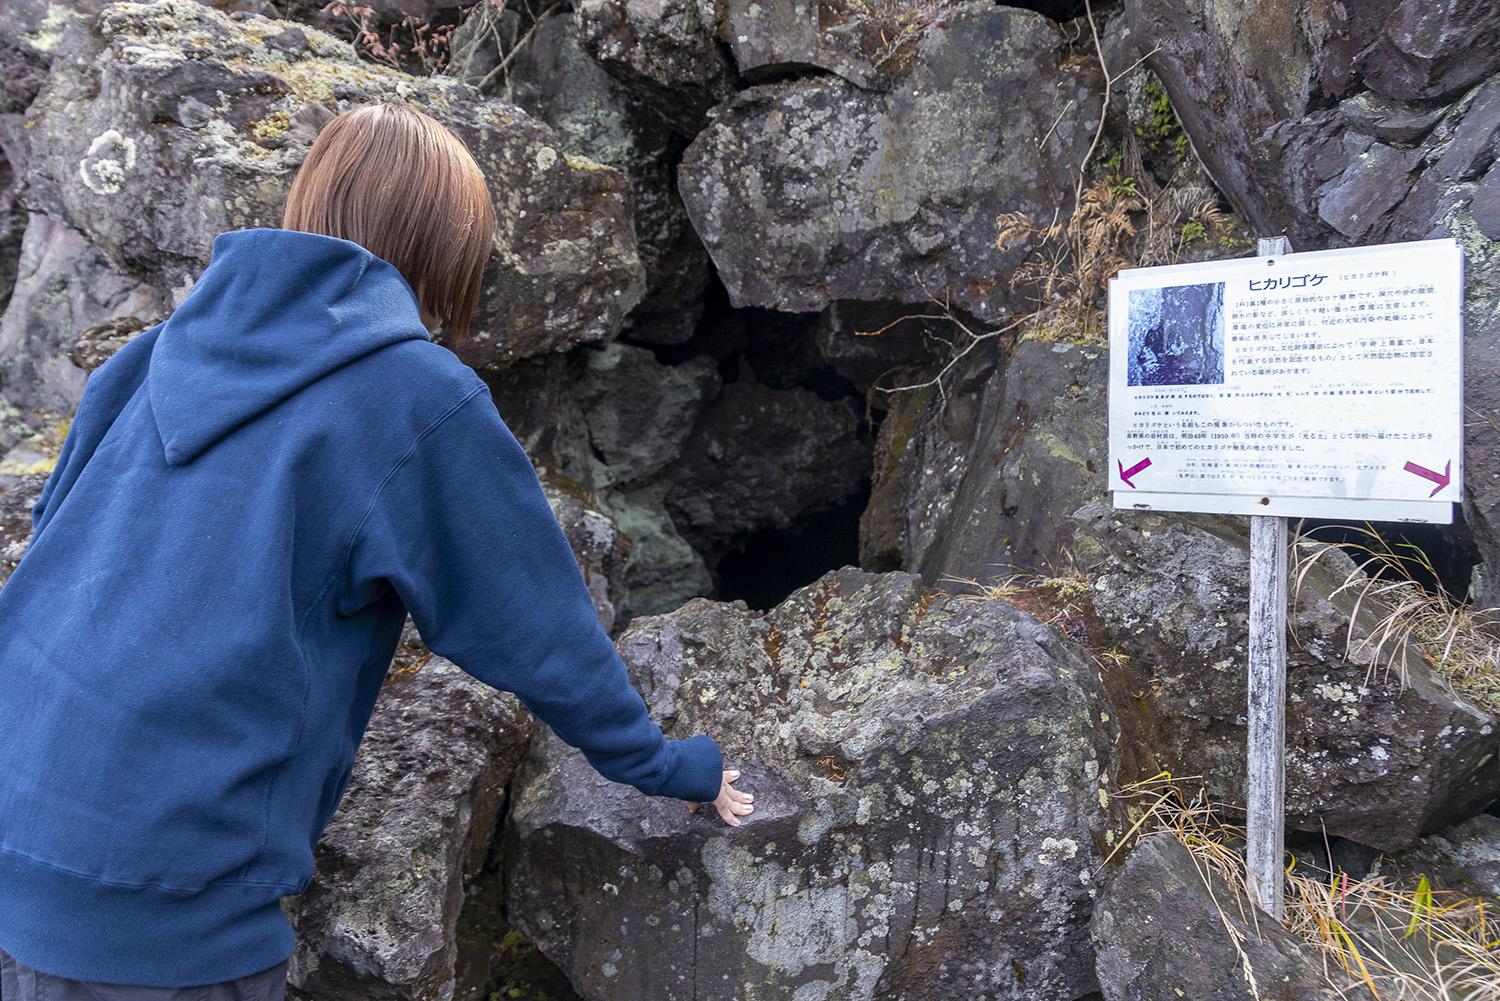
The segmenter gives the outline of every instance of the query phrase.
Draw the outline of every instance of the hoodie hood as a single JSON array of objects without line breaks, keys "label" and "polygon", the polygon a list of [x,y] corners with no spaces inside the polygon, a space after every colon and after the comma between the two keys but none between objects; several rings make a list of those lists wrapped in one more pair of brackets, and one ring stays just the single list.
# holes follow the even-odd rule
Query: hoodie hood
[{"label": "hoodie hood", "polygon": [[353,242],[297,231],[257,229],[221,234],[214,242],[212,260],[184,302],[164,324],[149,362],[147,381],[151,406],[169,464],[184,465],[241,424],[257,416],[341,366],[399,341],[427,338],[414,293],[396,268]]}]

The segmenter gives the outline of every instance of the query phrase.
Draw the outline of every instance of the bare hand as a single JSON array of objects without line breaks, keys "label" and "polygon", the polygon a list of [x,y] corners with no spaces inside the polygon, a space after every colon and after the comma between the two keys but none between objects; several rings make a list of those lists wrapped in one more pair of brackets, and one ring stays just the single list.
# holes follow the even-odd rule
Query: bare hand
[{"label": "bare hand", "polygon": [[[725,823],[731,826],[740,826],[741,822],[738,818],[753,813],[753,795],[734,789],[732,783],[739,779],[741,773],[736,770],[726,770],[723,774],[721,789],[717,798],[713,801],[713,805]],[[689,812],[697,812],[700,804],[695,802],[687,802]]]}]

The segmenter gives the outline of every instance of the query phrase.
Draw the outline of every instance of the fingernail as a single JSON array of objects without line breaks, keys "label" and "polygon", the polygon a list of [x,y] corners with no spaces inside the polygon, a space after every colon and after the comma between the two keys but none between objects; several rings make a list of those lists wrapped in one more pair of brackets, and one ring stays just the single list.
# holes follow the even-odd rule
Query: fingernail
[{"label": "fingernail", "polygon": [[740,772],[736,770],[732,770],[730,773],[731,777],[736,779],[740,777]]},{"label": "fingernail", "polygon": [[755,801],[753,794],[746,794],[745,799],[747,803]]}]

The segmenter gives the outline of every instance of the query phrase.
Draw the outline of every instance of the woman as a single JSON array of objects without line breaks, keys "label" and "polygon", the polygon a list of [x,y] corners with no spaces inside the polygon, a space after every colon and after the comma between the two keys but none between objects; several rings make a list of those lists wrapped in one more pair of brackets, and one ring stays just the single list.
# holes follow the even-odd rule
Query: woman
[{"label": "woman", "polygon": [[307,887],[319,835],[336,807],[408,610],[431,648],[493,686],[512,691],[606,776],[650,794],[713,802],[728,824],[752,810],[707,736],[667,743],[629,684],[526,457],[502,423],[481,380],[427,336],[439,322],[455,339],[466,335],[492,239],[493,213],[482,175],[462,144],[434,120],[406,107],[364,106],[332,120],[312,148],[289,194],[283,228],[220,235],[210,265],[174,316],[127,345],[92,377],[55,470],[33,512],[33,543],[0,595],[0,952],[4,998],[121,997],[206,997],[279,997],[293,938],[278,901]]}]

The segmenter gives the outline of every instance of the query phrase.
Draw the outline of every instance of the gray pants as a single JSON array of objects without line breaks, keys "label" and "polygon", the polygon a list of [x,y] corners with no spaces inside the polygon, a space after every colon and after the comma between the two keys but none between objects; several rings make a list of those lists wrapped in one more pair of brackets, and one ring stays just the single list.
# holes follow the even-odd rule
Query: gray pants
[{"label": "gray pants", "polygon": [[76,981],[41,973],[18,962],[0,949],[0,1001],[283,1001],[288,960],[263,972],[232,981],[210,985],[177,989],[128,986]]}]

